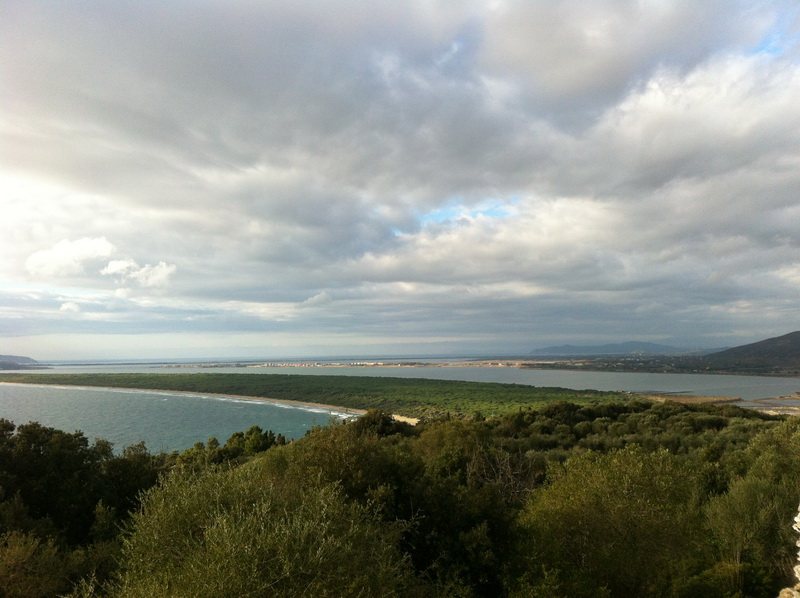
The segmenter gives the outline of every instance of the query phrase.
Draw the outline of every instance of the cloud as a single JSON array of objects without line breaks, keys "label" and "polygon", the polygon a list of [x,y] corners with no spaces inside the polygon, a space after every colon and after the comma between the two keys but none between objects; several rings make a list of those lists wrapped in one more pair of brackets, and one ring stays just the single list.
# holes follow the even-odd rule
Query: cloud
[{"label": "cloud", "polygon": [[60,276],[70,276],[83,273],[85,264],[96,259],[111,255],[116,249],[105,237],[91,238],[85,237],[74,241],[64,239],[55,244],[51,249],[41,250],[30,255],[25,262],[26,269],[32,275],[41,277]]},{"label": "cloud", "polygon": [[101,274],[124,277],[128,276],[131,272],[138,271],[139,268],[135,261],[131,259],[127,259],[125,260],[111,260],[100,272]]},{"label": "cloud", "polygon": [[319,307],[329,305],[333,300],[327,291],[323,291],[309,298],[302,302],[301,307]]},{"label": "cloud", "polygon": [[[573,1],[369,2],[355,10],[337,0],[311,9],[301,3],[183,3],[74,3],[58,7],[12,0],[0,6],[0,76],[10,89],[0,120],[0,278],[6,285],[6,329],[46,335],[53,326],[67,334],[196,334],[257,348],[253,338],[232,340],[225,333],[262,335],[264,347],[272,342],[367,346],[396,337],[410,343],[466,341],[471,347],[520,347],[567,342],[681,338],[702,346],[727,333],[755,341],[800,318],[796,300],[800,173],[800,21],[793,2]],[[82,308],[81,318],[56,318],[70,301]]]},{"label": "cloud", "polygon": [[104,275],[115,276],[119,282],[131,281],[136,282],[139,286],[149,288],[166,286],[172,276],[177,270],[177,266],[173,264],[168,264],[162,261],[155,265],[148,264],[141,267],[132,259],[124,260],[112,260],[99,272]]},{"label": "cloud", "polygon": [[155,266],[148,264],[137,271],[132,272],[128,275],[131,279],[136,281],[141,287],[157,287],[166,285],[171,277],[177,271],[177,266],[173,264],[167,264],[162,261],[155,265]]},{"label": "cloud", "polygon": [[59,308],[61,312],[76,313],[81,312],[81,308],[79,304],[73,301],[69,301],[62,304],[60,308]]},{"label": "cloud", "polygon": [[[582,161],[576,163],[575,174],[584,185],[588,175],[602,180],[609,192],[618,192],[622,184],[635,191],[660,187],[670,182],[689,179],[706,180],[719,175],[729,176],[748,168],[780,168],[780,156],[792,155],[797,143],[785,132],[800,126],[800,109],[792,99],[800,89],[800,70],[797,64],[774,63],[761,56],[745,57],[726,57],[714,59],[683,75],[668,69],[658,70],[646,83],[604,114],[581,145]],[[582,178],[578,171],[583,167],[589,167]],[[591,166],[608,168],[603,173]]]}]

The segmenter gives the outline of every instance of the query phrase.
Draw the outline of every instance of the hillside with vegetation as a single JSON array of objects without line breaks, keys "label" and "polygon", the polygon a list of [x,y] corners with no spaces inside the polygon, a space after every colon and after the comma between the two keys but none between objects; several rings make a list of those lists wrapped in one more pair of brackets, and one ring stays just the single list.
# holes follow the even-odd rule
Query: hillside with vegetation
[{"label": "hillside with vegetation", "polygon": [[698,358],[706,369],[719,370],[731,372],[764,373],[777,373],[800,374],[800,330],[782,336],[776,337],[714,353]]},{"label": "hillside with vegetation", "polygon": [[800,331],[704,355],[684,354],[671,355],[639,352],[635,353],[608,355],[577,355],[556,357],[552,359],[540,360],[530,363],[522,363],[521,367],[540,369],[554,369],[635,372],[737,374],[787,376],[800,376]]},{"label": "hillside with vegetation", "polygon": [[62,595],[78,598],[241,596],[429,597],[478,598],[569,597],[771,598],[792,581],[795,539],[791,529],[800,487],[800,420],[771,416],[737,407],[632,401],[585,404],[555,402],[494,417],[430,418],[417,426],[395,421],[385,412],[373,410],[355,421],[314,429],[294,443],[256,427],[233,435],[223,443],[213,437],[181,453],[151,455],[142,444],[114,453],[107,443],[33,424],[0,423],[0,592],[3,596],[31,598]]}]

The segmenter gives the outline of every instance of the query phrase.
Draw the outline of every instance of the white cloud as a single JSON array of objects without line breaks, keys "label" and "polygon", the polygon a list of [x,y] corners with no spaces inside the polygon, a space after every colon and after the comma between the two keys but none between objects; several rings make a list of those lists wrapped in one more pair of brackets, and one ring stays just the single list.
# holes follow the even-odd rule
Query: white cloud
[{"label": "white cloud", "polygon": [[155,265],[155,266],[148,264],[136,271],[131,272],[128,276],[142,287],[158,287],[166,285],[171,277],[177,270],[177,266],[173,264],[168,264],[162,261]]},{"label": "white cloud", "polygon": [[775,273],[778,278],[793,286],[795,289],[800,290],[800,264],[795,263],[778,269]]},{"label": "white cloud", "polygon": [[675,180],[729,175],[749,166],[778,168],[781,158],[796,157],[799,147],[795,133],[800,127],[800,107],[795,100],[800,91],[800,65],[770,62],[762,56],[736,57],[725,56],[712,60],[685,74],[666,69],[658,70],[645,84],[603,115],[583,143],[585,161],[576,164],[576,174],[584,184],[587,176],[580,177],[579,169],[587,167],[586,173],[608,188],[623,183],[636,192]]},{"label": "white cloud", "polygon": [[124,260],[111,260],[100,272],[100,274],[124,277],[130,274],[131,272],[140,270],[135,261],[131,259],[126,259]]},{"label": "white cloud", "polygon": [[81,308],[79,304],[73,301],[69,301],[64,303],[60,306],[60,311],[63,312],[73,313],[77,313],[81,312]]},{"label": "white cloud", "polygon": [[111,255],[116,251],[115,247],[107,241],[105,237],[91,238],[86,237],[73,241],[66,239],[60,241],[51,248],[38,251],[30,255],[26,261],[26,268],[30,274],[38,277],[71,276],[83,273],[85,264],[93,260]]},{"label": "white cloud", "polygon": [[162,261],[155,265],[147,264],[141,268],[133,259],[127,259],[123,260],[112,260],[99,272],[104,275],[116,276],[119,282],[131,281],[136,282],[139,286],[149,288],[165,286],[169,281],[171,277],[177,270],[177,266],[173,264],[168,264]]},{"label": "white cloud", "polygon": [[309,298],[302,302],[301,306],[306,307],[319,307],[329,305],[333,300],[329,293],[327,291],[323,291]]}]

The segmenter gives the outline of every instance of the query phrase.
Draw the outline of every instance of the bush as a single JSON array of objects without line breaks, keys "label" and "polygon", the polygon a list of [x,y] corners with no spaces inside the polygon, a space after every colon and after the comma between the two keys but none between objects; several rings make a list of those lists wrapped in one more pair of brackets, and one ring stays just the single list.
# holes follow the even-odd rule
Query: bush
[{"label": "bush", "polygon": [[211,471],[196,475],[173,475],[162,487],[146,494],[141,512],[135,515],[123,554],[123,571],[112,590],[112,596],[157,598],[163,596],[201,597],[238,596],[388,596],[413,595],[414,580],[408,560],[395,549],[401,528],[380,522],[370,509],[356,503],[347,503],[335,484],[278,485],[269,481],[255,468],[246,466],[234,471]]}]

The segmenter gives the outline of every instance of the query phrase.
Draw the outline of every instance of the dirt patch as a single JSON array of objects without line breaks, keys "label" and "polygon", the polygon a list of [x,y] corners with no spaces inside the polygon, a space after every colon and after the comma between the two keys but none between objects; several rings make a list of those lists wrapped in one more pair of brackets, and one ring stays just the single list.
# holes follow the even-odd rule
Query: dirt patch
[{"label": "dirt patch", "polygon": [[637,394],[643,398],[660,402],[671,401],[686,404],[720,404],[733,403],[741,401],[741,397],[727,397],[709,396],[687,395],[675,393],[659,393],[655,394]]}]

